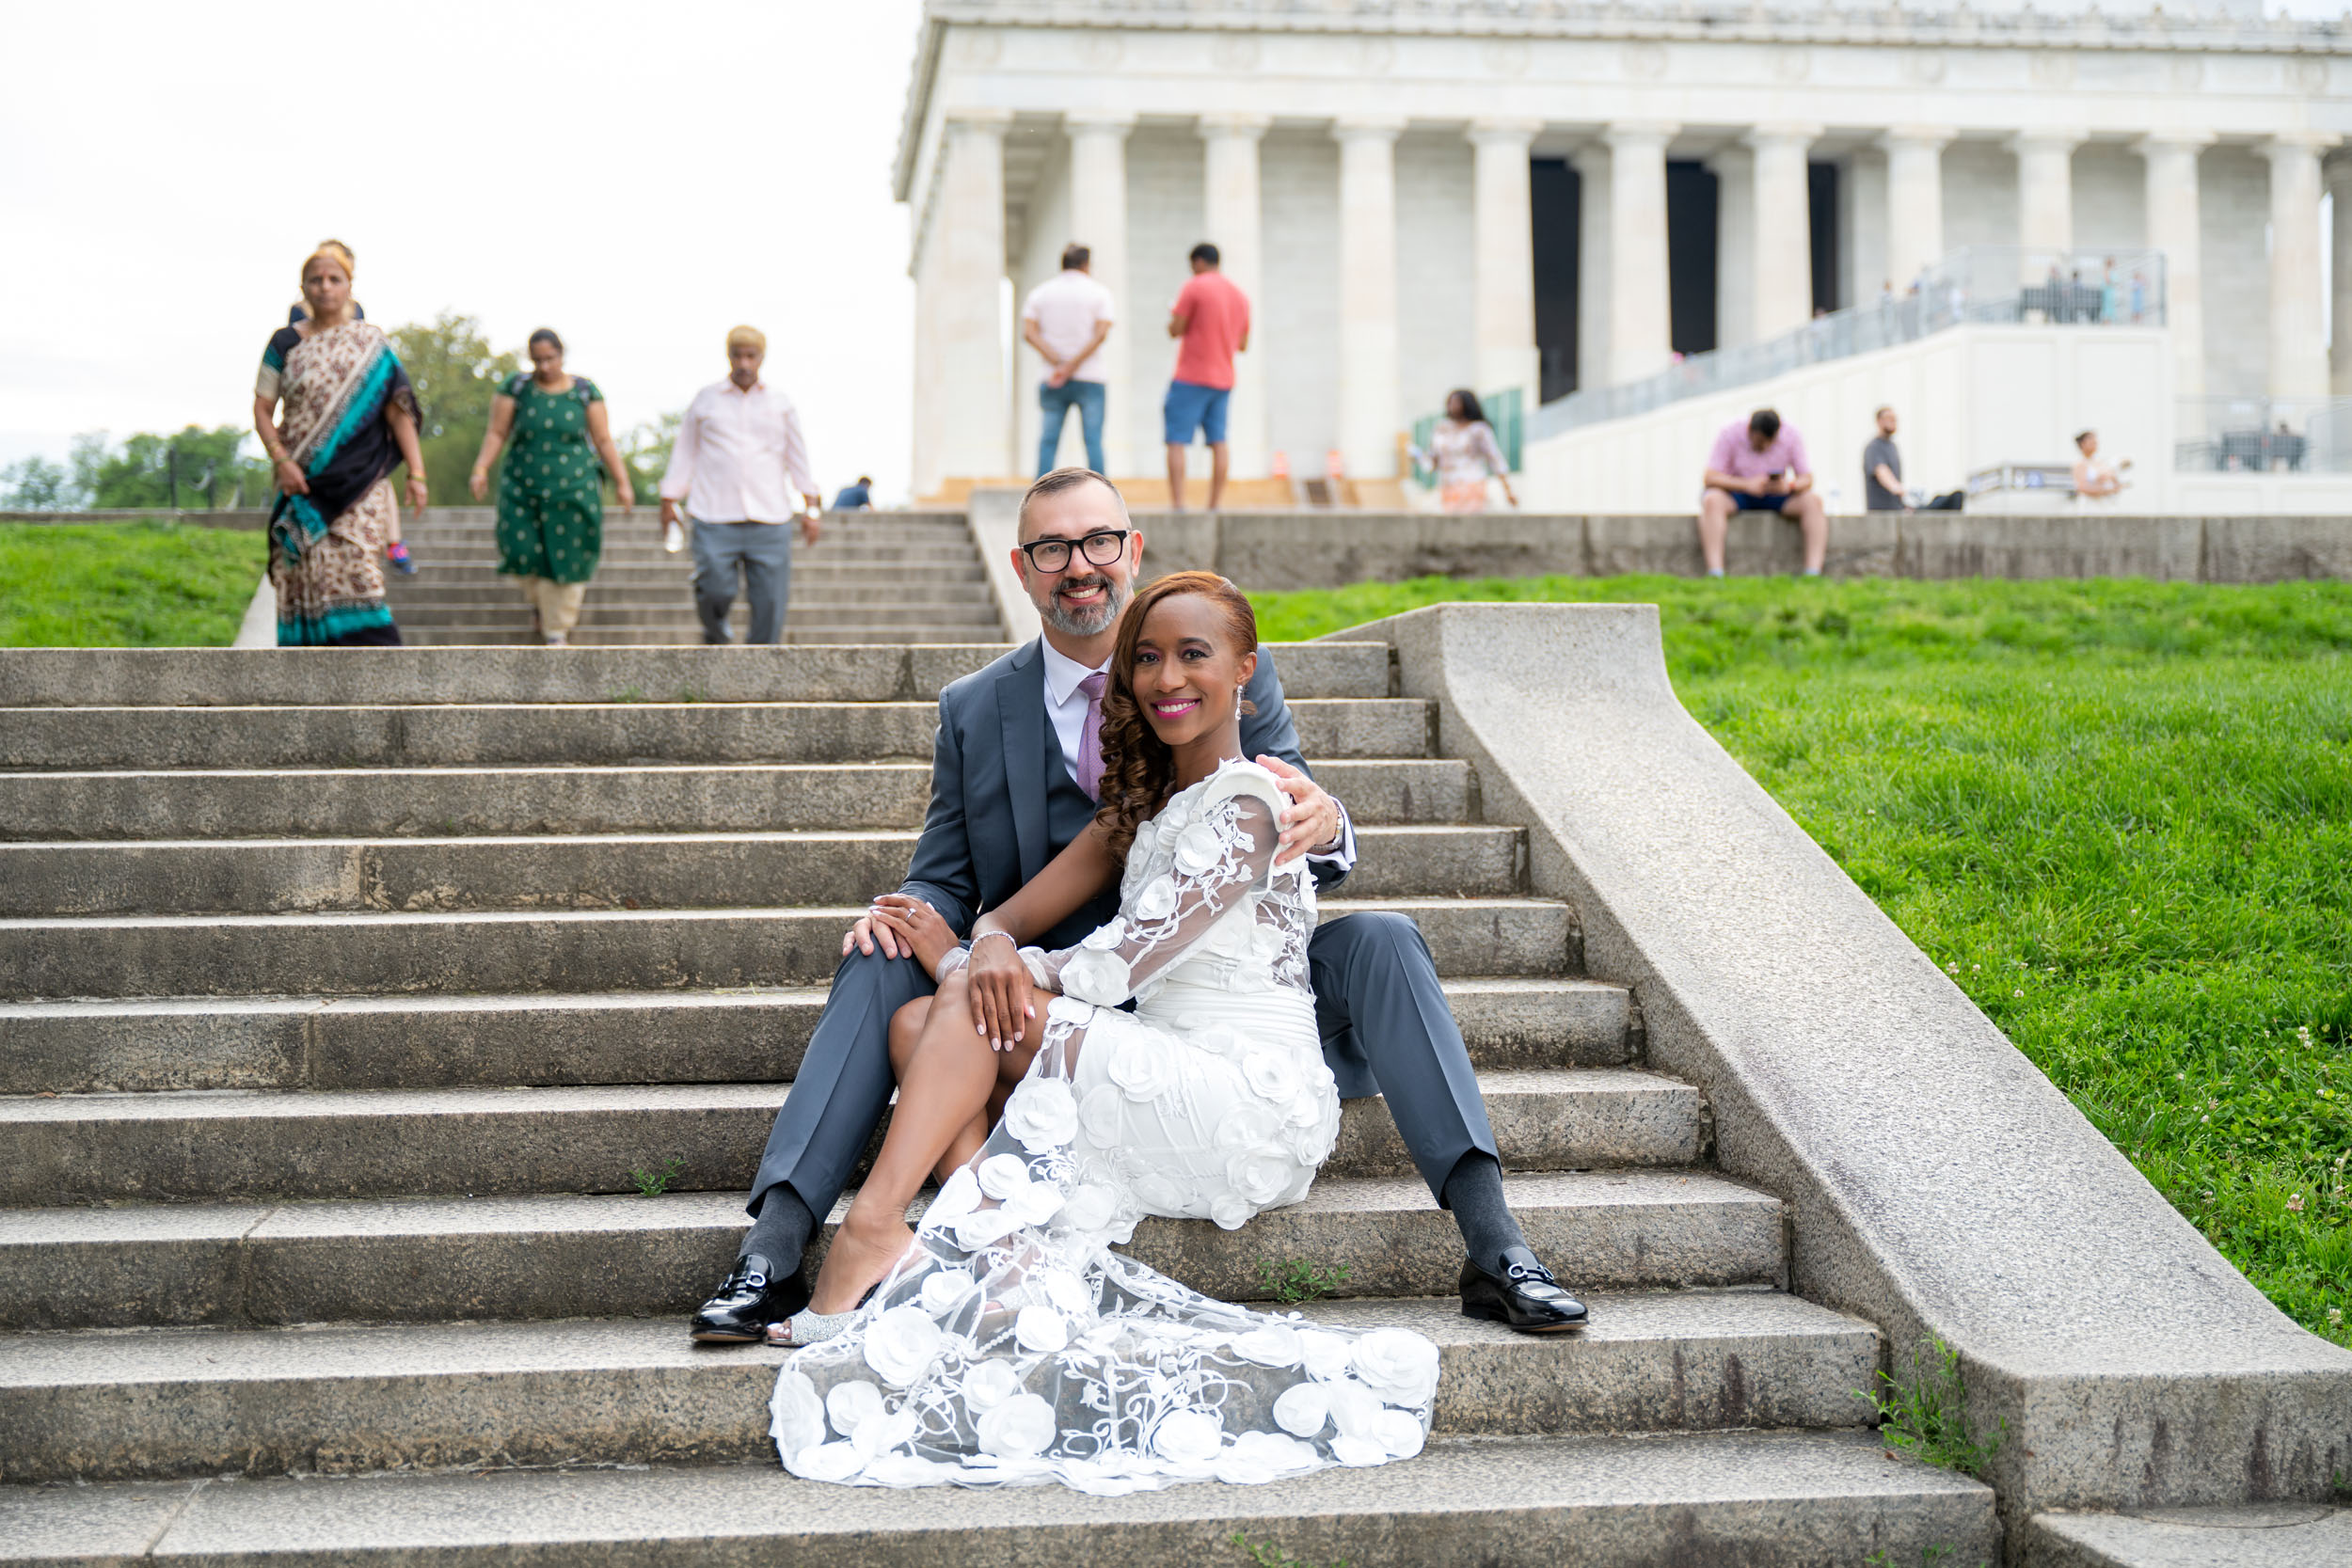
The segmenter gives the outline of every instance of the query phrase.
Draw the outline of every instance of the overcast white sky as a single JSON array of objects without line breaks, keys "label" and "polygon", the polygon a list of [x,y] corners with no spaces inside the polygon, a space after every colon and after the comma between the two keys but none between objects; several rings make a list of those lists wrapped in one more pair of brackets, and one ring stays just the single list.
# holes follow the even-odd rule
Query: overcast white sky
[{"label": "overcast white sky", "polygon": [[[454,309],[478,316],[501,348],[546,324],[564,335],[571,366],[607,389],[617,431],[673,408],[723,372],[723,331],[745,320],[770,334],[769,373],[801,404],[823,484],[871,472],[884,499],[904,497],[908,467],[912,316],[905,214],[890,198],[888,178],[918,22],[918,0],[676,0],[665,7],[600,0],[411,0],[393,7],[201,0],[0,0],[9,81],[0,99],[0,466],[35,451],[62,458],[72,434],[245,422],[260,349],[294,296],[298,260],[330,233],[357,249],[358,299],[386,326]],[[2332,17],[2344,0],[2271,0],[2269,10]]]},{"label": "overcast white sky", "polygon": [[916,34],[918,0],[687,0],[663,7],[594,0],[413,0],[394,6],[0,0],[8,81],[0,106],[0,466],[35,451],[61,458],[72,434],[246,422],[261,348],[296,296],[296,266],[316,239],[333,234],[357,250],[357,296],[383,326],[454,309],[479,316],[498,347],[517,347],[541,324],[564,334],[570,366],[606,389],[617,432],[671,408],[724,373],[723,332],[743,320],[770,335],[769,373],[803,409],[819,480],[830,490],[866,470],[889,497],[903,497],[908,465],[912,314],[904,211],[890,199],[889,173]]}]

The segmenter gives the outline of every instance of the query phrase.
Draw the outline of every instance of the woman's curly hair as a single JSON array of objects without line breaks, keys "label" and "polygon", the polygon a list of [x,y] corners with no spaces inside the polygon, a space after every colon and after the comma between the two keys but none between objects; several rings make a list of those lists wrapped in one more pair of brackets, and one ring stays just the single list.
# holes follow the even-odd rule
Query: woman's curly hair
[{"label": "woman's curly hair", "polygon": [[[1223,611],[1239,654],[1253,653],[1259,647],[1254,611],[1245,595],[1226,578],[1208,571],[1171,573],[1153,581],[1136,594],[1120,620],[1102,703],[1101,752],[1104,765],[1098,817],[1112,853],[1123,863],[1139,824],[1156,815],[1173,792],[1175,771],[1172,752],[1152,728],[1134,694],[1133,674],[1143,625],[1152,609],[1161,601],[1184,594],[1199,594],[1214,599]],[[1245,715],[1254,713],[1254,705],[1241,698],[1238,710]]]}]

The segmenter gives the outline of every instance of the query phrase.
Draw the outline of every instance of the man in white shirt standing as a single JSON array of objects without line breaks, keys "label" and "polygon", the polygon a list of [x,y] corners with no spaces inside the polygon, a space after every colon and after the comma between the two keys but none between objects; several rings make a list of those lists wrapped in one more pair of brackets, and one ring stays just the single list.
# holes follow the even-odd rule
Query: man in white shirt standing
[{"label": "man in white shirt standing", "polygon": [[790,575],[790,530],[785,526],[797,520],[803,539],[813,546],[820,534],[820,504],[795,407],[787,396],[760,379],[767,340],[756,328],[737,325],[726,337],[730,376],[697,392],[682,419],[660,488],[660,517],[665,526],[677,522],[681,501],[693,525],[694,592],[707,644],[731,642],[728,622],[740,578],[751,612],[750,642],[772,644],[781,641]]},{"label": "man in white shirt standing", "polygon": [[1105,472],[1102,437],[1105,405],[1104,369],[1099,352],[1113,325],[1113,295],[1089,275],[1090,249],[1072,243],[1062,251],[1060,274],[1032,291],[1023,308],[1024,339],[1046,362],[1048,373],[1038,390],[1042,418],[1037,473],[1041,477],[1057,466],[1055,460],[1070,408],[1078,409],[1089,467],[1097,474]]}]

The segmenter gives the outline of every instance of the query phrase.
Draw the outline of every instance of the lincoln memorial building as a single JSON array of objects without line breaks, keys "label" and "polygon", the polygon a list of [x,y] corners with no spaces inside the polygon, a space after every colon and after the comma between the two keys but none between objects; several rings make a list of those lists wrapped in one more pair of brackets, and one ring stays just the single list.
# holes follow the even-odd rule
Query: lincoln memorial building
[{"label": "lincoln memorial building", "polygon": [[1519,392],[1528,410],[1577,391],[1639,382],[1686,356],[1801,333],[1819,313],[1900,299],[1953,252],[2014,256],[2026,279],[2135,256],[2136,318],[2161,324],[2170,398],[2315,400],[2352,393],[2352,332],[2328,322],[2352,323],[2352,156],[2334,152],[2352,127],[2352,26],[2265,19],[2252,0],[2175,7],[1851,6],[1524,0],[930,0],[920,35],[894,180],[911,214],[917,302],[914,486],[923,497],[1032,470],[1041,360],[1017,340],[1009,304],[1054,273],[1065,243],[1086,244],[1120,312],[1108,342],[1107,467],[1118,477],[1160,471],[1160,402],[1174,356],[1164,325],[1195,242],[1212,240],[1256,310],[1232,407],[1234,474],[1245,481],[1276,471],[1392,478],[1404,432],[1455,387]]}]

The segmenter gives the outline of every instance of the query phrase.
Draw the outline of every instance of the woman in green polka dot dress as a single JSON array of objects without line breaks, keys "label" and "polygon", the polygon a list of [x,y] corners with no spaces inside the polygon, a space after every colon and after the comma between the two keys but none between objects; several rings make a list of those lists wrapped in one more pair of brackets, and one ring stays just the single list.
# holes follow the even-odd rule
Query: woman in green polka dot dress
[{"label": "woman in green polka dot dress", "polygon": [[511,437],[512,444],[500,488],[496,535],[501,556],[500,573],[516,577],[533,608],[535,630],[548,646],[565,646],[600,554],[602,515],[598,465],[612,476],[623,513],[633,507],[633,491],[628,471],[610,433],[603,395],[590,380],[564,372],[563,342],[555,332],[542,327],[528,341],[533,372],[511,375],[494,399],[491,422],[469,481],[476,500],[486,495],[490,467]]}]

